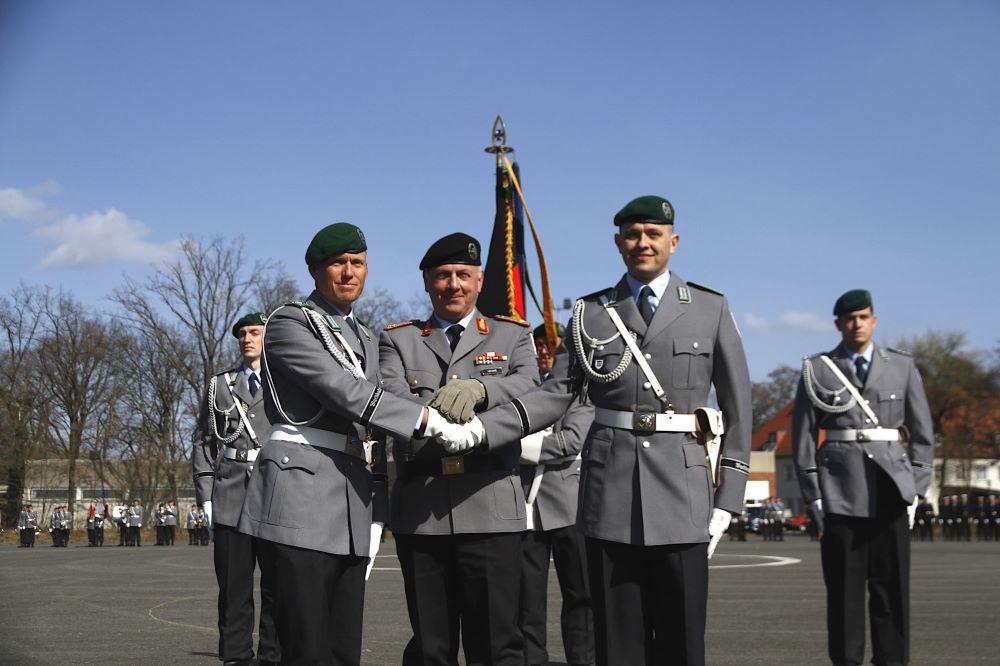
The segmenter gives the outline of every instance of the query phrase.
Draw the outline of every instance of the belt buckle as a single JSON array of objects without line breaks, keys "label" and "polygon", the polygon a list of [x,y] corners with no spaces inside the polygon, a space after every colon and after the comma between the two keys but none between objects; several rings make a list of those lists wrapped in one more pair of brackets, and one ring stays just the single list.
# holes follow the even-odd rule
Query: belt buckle
[{"label": "belt buckle", "polygon": [[248,451],[244,449],[237,449],[235,458],[237,462],[248,462]]},{"label": "belt buckle", "polygon": [[859,442],[866,442],[871,441],[871,437],[867,433],[860,429],[856,430],[856,440]]},{"label": "belt buckle", "polygon": [[652,412],[635,412],[633,415],[633,431],[644,434],[650,434],[656,431],[656,414]]},{"label": "belt buckle", "polygon": [[441,467],[442,475],[453,475],[462,474],[465,472],[464,465],[464,456],[451,456],[441,458]]}]

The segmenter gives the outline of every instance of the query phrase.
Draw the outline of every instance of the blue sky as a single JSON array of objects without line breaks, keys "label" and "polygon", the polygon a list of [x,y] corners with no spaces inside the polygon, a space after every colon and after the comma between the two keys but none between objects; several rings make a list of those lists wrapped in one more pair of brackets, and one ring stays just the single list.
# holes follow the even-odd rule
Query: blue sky
[{"label": "blue sky", "polygon": [[140,278],[151,263],[170,257],[179,238],[246,235],[252,259],[276,258],[309,289],[302,255],[312,234],[327,223],[348,220],[364,228],[371,247],[369,286],[387,288],[407,301],[419,291],[417,264],[425,248],[439,236],[461,229],[488,242],[493,213],[493,161],[483,150],[497,112],[504,116],[549,263],[556,300],[581,295],[616,282],[623,269],[612,245],[612,215],[633,196],[658,193],[674,203],[681,244],[670,268],[727,294],[743,334],[753,378],[835,344],[831,304],[846,289],[865,286],[874,292],[882,340],[934,330],[965,330],[973,347],[992,349],[1000,341],[998,196],[1000,188],[1000,5],[992,0],[958,2],[515,2],[64,2],[0,1],[0,293],[22,281],[65,286],[84,302],[100,304],[126,273]]}]

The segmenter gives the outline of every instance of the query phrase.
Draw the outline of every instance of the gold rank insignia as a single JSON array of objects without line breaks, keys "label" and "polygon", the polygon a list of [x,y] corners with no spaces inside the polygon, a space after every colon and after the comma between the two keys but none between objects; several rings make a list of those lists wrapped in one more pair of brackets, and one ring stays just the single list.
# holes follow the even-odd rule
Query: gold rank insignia
[{"label": "gold rank insignia", "polygon": [[420,324],[419,320],[411,320],[402,322],[388,325],[383,328],[384,331],[389,331],[393,330],[407,326],[417,326]]},{"label": "gold rank insignia", "polygon": [[489,333],[489,329],[487,320],[481,317],[477,317],[476,326],[479,333],[484,335]]},{"label": "gold rank insignia", "polygon": [[433,331],[433,327],[430,322],[430,320],[428,320],[424,327],[421,331],[421,335],[425,337],[429,335]]}]

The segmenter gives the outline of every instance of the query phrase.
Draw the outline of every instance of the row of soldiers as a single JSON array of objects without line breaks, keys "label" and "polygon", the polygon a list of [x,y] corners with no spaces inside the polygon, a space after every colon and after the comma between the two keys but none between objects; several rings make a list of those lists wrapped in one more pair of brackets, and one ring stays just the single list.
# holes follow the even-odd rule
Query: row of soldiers
[{"label": "row of soldiers", "polygon": [[972,541],[973,530],[977,541],[1000,541],[1000,499],[995,495],[979,495],[973,502],[967,494],[943,496],[939,502],[940,511],[935,515],[933,504],[925,500],[918,505],[912,534],[912,538],[922,541],[934,541],[934,525],[940,526],[940,535],[947,541]]}]

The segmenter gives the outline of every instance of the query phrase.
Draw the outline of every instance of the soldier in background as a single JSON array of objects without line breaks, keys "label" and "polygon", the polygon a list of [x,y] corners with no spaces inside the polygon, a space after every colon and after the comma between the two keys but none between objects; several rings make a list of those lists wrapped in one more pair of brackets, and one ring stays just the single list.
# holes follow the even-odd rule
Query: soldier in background
[{"label": "soldier in background", "polygon": [[88,547],[94,547],[96,543],[95,525],[96,509],[93,503],[91,503],[88,509],[86,528],[88,536]]},{"label": "soldier in background", "polygon": [[261,664],[278,663],[281,659],[274,618],[271,572],[262,565],[261,543],[249,535],[240,533],[237,529],[248,480],[263,442],[267,441],[271,426],[265,413],[260,371],[260,360],[266,315],[260,311],[243,315],[234,323],[231,332],[237,342],[241,357],[240,365],[212,376],[206,391],[193,440],[192,467],[197,499],[201,502],[214,535],[214,566],[219,590],[218,601],[219,657],[226,664],[246,663],[254,658],[253,632],[254,626],[254,570],[259,566],[261,571],[258,658]]},{"label": "soldier in background", "polygon": [[189,539],[188,545],[198,545],[197,541],[200,541],[200,537],[196,538],[199,527],[199,512],[196,504],[192,504],[186,518],[186,528],[188,533]]},{"label": "soldier in background", "polygon": [[128,546],[141,547],[141,529],[144,517],[144,511],[140,504],[139,500],[135,499],[132,506],[128,509],[127,517],[128,533]]},{"label": "soldier in background", "polygon": [[[594,414],[593,404],[576,401],[563,416],[550,427],[522,439],[520,474],[527,505],[528,531],[523,532],[520,616],[519,624],[525,641],[525,660],[528,666],[548,664],[546,609],[550,558],[554,561],[562,598],[560,618],[564,652],[570,665],[594,663],[593,620],[586,566],[585,543],[576,526],[581,451]],[[557,324],[555,346],[550,349],[544,325],[537,327],[533,333],[540,375],[544,382],[552,368],[555,354],[564,334],[564,326]]]},{"label": "soldier in background", "polygon": [[103,547],[104,539],[104,533],[105,523],[108,516],[108,506],[105,502],[103,506],[103,510],[95,513],[94,524],[94,531],[95,545],[98,547]]},{"label": "soldier in background", "polygon": [[198,543],[203,546],[208,546],[211,539],[211,518],[203,505],[198,507],[197,529]]},{"label": "soldier in background", "polygon": [[26,504],[19,515],[18,523],[18,527],[20,535],[20,547],[34,547],[37,525],[37,519],[31,504]]},{"label": "soldier in background", "polygon": [[953,497],[949,496],[945,496],[940,499],[939,521],[942,527],[942,535],[945,541],[950,541],[954,540],[955,529],[954,518]]},{"label": "soldier in background", "polygon": [[[579,299],[551,375],[543,386],[481,416],[488,443],[535,432],[557,420],[575,399],[586,395],[595,406],[595,420],[584,445],[578,525],[585,537],[595,624],[595,644],[598,664],[704,663],[708,586],[708,560],[742,503],[749,470],[751,427],[750,379],[742,344],[725,296],[713,290],[684,280],[668,271],[668,262],[678,246],[672,205],[662,197],[644,196],[629,202],[613,219],[618,231],[613,238],[628,272],[617,285]],[[709,391],[714,386],[722,414],[708,407]]]},{"label": "soldier in background", "polygon": [[165,539],[167,545],[172,546],[174,545],[178,518],[178,513],[176,505],[172,500],[168,500],[165,507],[166,515],[165,524],[166,530]]},{"label": "soldier in background", "polygon": [[957,526],[958,528],[957,540],[967,542],[971,541],[972,527],[974,520],[974,507],[971,502],[968,494],[963,493],[959,497],[956,504],[956,512],[959,518]]},{"label": "soldier in background", "polygon": [[166,539],[165,534],[166,518],[165,503],[159,503],[154,515],[156,540],[155,545],[160,546],[165,545]]},{"label": "soldier in background", "polygon": [[918,537],[921,542],[926,540],[934,541],[933,527],[935,520],[933,505],[925,498],[918,503],[916,519],[918,530]]},{"label": "soldier in background", "polygon": [[[933,431],[929,407],[917,366],[910,354],[871,342],[877,322],[868,290],[851,290],[837,299],[832,312],[842,341],[832,352],[805,358],[792,413],[793,454],[803,499],[811,505],[814,519],[822,523],[821,558],[827,593],[828,656],[834,664],[862,664],[865,656],[865,605],[867,588],[874,664],[906,664],[909,660],[909,627],[910,529],[915,519],[917,498],[925,495],[931,480],[933,453]],[[821,448],[816,448],[821,427],[827,436]],[[907,437],[910,451],[902,445]]]},{"label": "soldier in background", "polygon": [[116,524],[119,530],[119,547],[124,547],[128,545],[128,507],[124,503],[115,507],[113,511],[113,516]]}]

